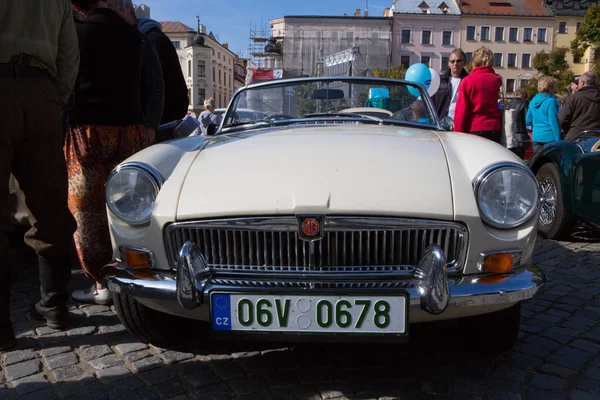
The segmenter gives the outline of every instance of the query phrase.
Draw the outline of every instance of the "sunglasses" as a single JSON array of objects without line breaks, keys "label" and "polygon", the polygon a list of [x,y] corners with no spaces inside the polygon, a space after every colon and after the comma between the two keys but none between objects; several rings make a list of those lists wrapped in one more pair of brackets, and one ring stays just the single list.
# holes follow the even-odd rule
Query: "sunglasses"
[{"label": "sunglasses", "polygon": [[464,61],[461,59],[457,59],[453,60],[449,60],[450,63],[453,64],[458,63],[456,62],[461,63]]}]

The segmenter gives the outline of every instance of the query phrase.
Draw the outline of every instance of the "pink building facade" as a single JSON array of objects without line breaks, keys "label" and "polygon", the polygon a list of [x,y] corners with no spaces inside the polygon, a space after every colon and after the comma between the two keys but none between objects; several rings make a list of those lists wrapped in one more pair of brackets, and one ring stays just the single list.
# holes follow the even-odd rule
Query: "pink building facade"
[{"label": "pink building facade", "polygon": [[448,58],[453,50],[460,47],[460,12],[457,5],[450,0],[443,1],[439,0],[429,2],[409,0],[395,3],[390,11],[393,16],[393,26],[391,62],[395,65],[401,65],[406,69],[414,63],[423,63],[436,70],[442,71],[447,68]]}]

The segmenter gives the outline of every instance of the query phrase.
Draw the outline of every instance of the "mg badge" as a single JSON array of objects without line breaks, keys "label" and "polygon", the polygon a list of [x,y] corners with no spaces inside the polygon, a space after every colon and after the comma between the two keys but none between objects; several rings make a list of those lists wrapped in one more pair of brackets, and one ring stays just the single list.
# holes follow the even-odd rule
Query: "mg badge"
[{"label": "mg badge", "polygon": [[322,234],[324,218],[323,216],[297,216],[299,223],[299,239],[307,241],[313,241],[322,239]]}]

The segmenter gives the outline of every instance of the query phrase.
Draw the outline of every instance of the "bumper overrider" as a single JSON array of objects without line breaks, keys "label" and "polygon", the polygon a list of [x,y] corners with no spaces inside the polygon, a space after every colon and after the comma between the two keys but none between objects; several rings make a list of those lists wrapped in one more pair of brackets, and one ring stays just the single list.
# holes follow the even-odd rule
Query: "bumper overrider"
[{"label": "bumper overrider", "polygon": [[[425,313],[431,315],[441,315],[449,308],[460,308],[510,305],[533,297],[546,280],[545,275],[537,268],[533,266],[520,267],[503,274],[487,274],[462,276],[449,282],[449,278],[446,268],[446,258],[441,248],[436,245],[430,245],[425,251],[418,264],[410,284],[395,288],[375,289],[380,292],[409,294],[409,313]],[[210,269],[197,245],[188,241],[181,249],[176,271],[152,269],[129,269],[125,264],[111,265],[103,268],[103,275],[109,289],[114,292],[140,299],[176,303],[185,309],[191,310],[210,303],[210,292],[227,292],[258,293],[266,291],[281,293],[327,293],[361,293],[362,289],[342,288],[324,289],[307,282],[301,289],[292,285],[272,285],[267,288],[259,285],[235,285],[236,279],[231,280],[227,285],[223,285],[214,271]],[[320,282],[343,282],[346,277],[342,275],[324,274],[318,278]],[[286,276],[285,281],[308,282],[301,272],[294,277]],[[275,282],[282,278],[273,273],[266,277],[262,274],[259,280]],[[376,276],[370,276],[366,279],[378,280]]]}]

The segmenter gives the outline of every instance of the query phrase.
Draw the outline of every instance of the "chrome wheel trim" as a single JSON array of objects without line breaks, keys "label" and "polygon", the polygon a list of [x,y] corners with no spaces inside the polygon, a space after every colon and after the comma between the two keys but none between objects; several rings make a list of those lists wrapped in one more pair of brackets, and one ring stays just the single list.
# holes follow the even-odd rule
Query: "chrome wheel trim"
[{"label": "chrome wheel trim", "polygon": [[552,224],[554,220],[556,215],[557,205],[557,189],[554,181],[548,178],[546,178],[539,183],[541,195],[540,193],[540,209],[539,220],[540,224],[544,226],[548,226]]}]

